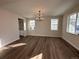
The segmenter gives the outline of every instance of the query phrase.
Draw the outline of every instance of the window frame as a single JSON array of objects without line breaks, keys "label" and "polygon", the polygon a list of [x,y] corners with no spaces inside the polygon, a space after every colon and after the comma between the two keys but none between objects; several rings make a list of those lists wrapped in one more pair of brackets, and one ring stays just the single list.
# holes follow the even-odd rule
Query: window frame
[{"label": "window frame", "polygon": [[[37,21],[33,20],[29,20],[28,25],[29,25],[29,29],[30,31],[34,31],[36,26],[36,22]],[[30,25],[30,21],[35,21],[34,23],[35,23],[34,29],[31,29],[32,26]]]},{"label": "window frame", "polygon": [[[59,23],[59,19],[57,18],[51,18],[51,29],[50,27],[51,31],[58,31],[59,27],[58,29],[59,25],[58,27]],[[57,29],[56,30],[52,29],[52,20],[55,19],[57,20]]]},{"label": "window frame", "polygon": [[[76,32],[77,24],[77,20],[79,11],[77,12],[72,13],[67,16],[67,21],[66,32],[70,34],[75,35],[79,35],[79,33],[77,34]],[[76,18],[75,27],[75,33],[73,33],[69,32],[69,28],[70,16],[74,14],[76,14]]]}]

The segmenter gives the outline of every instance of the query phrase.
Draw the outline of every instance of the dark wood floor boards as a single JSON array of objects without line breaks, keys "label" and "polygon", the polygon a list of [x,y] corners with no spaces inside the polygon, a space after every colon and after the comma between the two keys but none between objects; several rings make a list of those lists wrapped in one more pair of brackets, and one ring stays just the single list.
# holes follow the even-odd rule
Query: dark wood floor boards
[{"label": "dark wood floor boards", "polygon": [[21,51],[23,52],[19,52],[21,53],[17,56],[16,55],[16,59],[24,59],[22,58],[26,59],[24,58],[29,58],[32,53],[38,42],[38,40],[35,40],[38,38],[31,38],[28,40],[30,40],[27,44],[27,46]]},{"label": "dark wood floor boards", "polygon": [[[71,50],[66,46],[62,40],[58,38],[46,37],[41,37],[30,36],[26,37],[22,39],[20,39],[20,40],[15,42],[9,45],[21,43],[25,43],[26,45],[21,46],[8,49],[7,49],[4,51],[2,52],[5,53],[4,55],[0,54],[0,59],[73,59],[73,57],[75,56],[78,58],[74,58],[75,59],[79,59]],[[39,57],[38,55],[39,55],[42,54],[40,58]],[[37,55],[38,57],[36,57]],[[35,57],[37,58],[34,58]]]},{"label": "dark wood floor boards", "polygon": [[[22,47],[18,47],[10,49],[11,51],[8,52],[5,56],[6,58],[4,59],[13,59],[17,57],[25,48],[25,46],[20,46]],[[16,43],[20,43],[24,42],[24,40],[21,40],[22,42],[19,41],[19,42]],[[28,41],[29,43],[29,39],[26,40],[26,45]],[[10,54],[10,55],[9,56],[9,54]]]},{"label": "dark wood floor boards", "polygon": [[57,55],[56,47],[55,44],[54,40],[50,39],[50,51],[51,59],[59,59]]}]

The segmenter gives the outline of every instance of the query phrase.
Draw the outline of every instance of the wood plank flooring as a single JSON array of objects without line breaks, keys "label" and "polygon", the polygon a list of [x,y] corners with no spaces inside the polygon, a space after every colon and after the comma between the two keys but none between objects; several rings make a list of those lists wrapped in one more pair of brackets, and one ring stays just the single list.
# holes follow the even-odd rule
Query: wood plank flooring
[{"label": "wood plank flooring", "polygon": [[68,48],[61,39],[57,38],[47,37],[42,37],[28,36],[28,37],[21,39],[18,41],[14,42],[11,44],[3,48],[0,48],[0,59],[79,59],[79,57],[74,54],[71,50],[71,49]]}]

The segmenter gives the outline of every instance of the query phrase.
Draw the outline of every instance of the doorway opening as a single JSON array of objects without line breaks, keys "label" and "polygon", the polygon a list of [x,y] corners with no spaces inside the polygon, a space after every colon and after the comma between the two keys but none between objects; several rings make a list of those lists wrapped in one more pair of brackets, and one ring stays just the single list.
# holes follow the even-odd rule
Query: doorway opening
[{"label": "doorway opening", "polygon": [[19,30],[19,37],[22,38],[24,37],[23,33],[24,29],[24,20],[20,18],[18,18]]}]

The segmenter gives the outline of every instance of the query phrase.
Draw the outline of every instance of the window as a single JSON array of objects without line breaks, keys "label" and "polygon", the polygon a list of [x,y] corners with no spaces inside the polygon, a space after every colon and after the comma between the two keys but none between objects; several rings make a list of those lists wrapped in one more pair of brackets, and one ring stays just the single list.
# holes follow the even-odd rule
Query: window
[{"label": "window", "polygon": [[35,30],[35,20],[30,20],[29,23],[29,30]]},{"label": "window", "polygon": [[78,35],[79,33],[79,12],[78,14],[77,21],[76,32]]},{"label": "window", "polygon": [[26,30],[26,22],[24,22],[24,30]]},{"label": "window", "polygon": [[51,30],[58,30],[58,19],[51,19]]},{"label": "window", "polygon": [[68,16],[67,27],[67,32],[74,34],[79,34],[79,13],[76,13],[72,14]]}]

